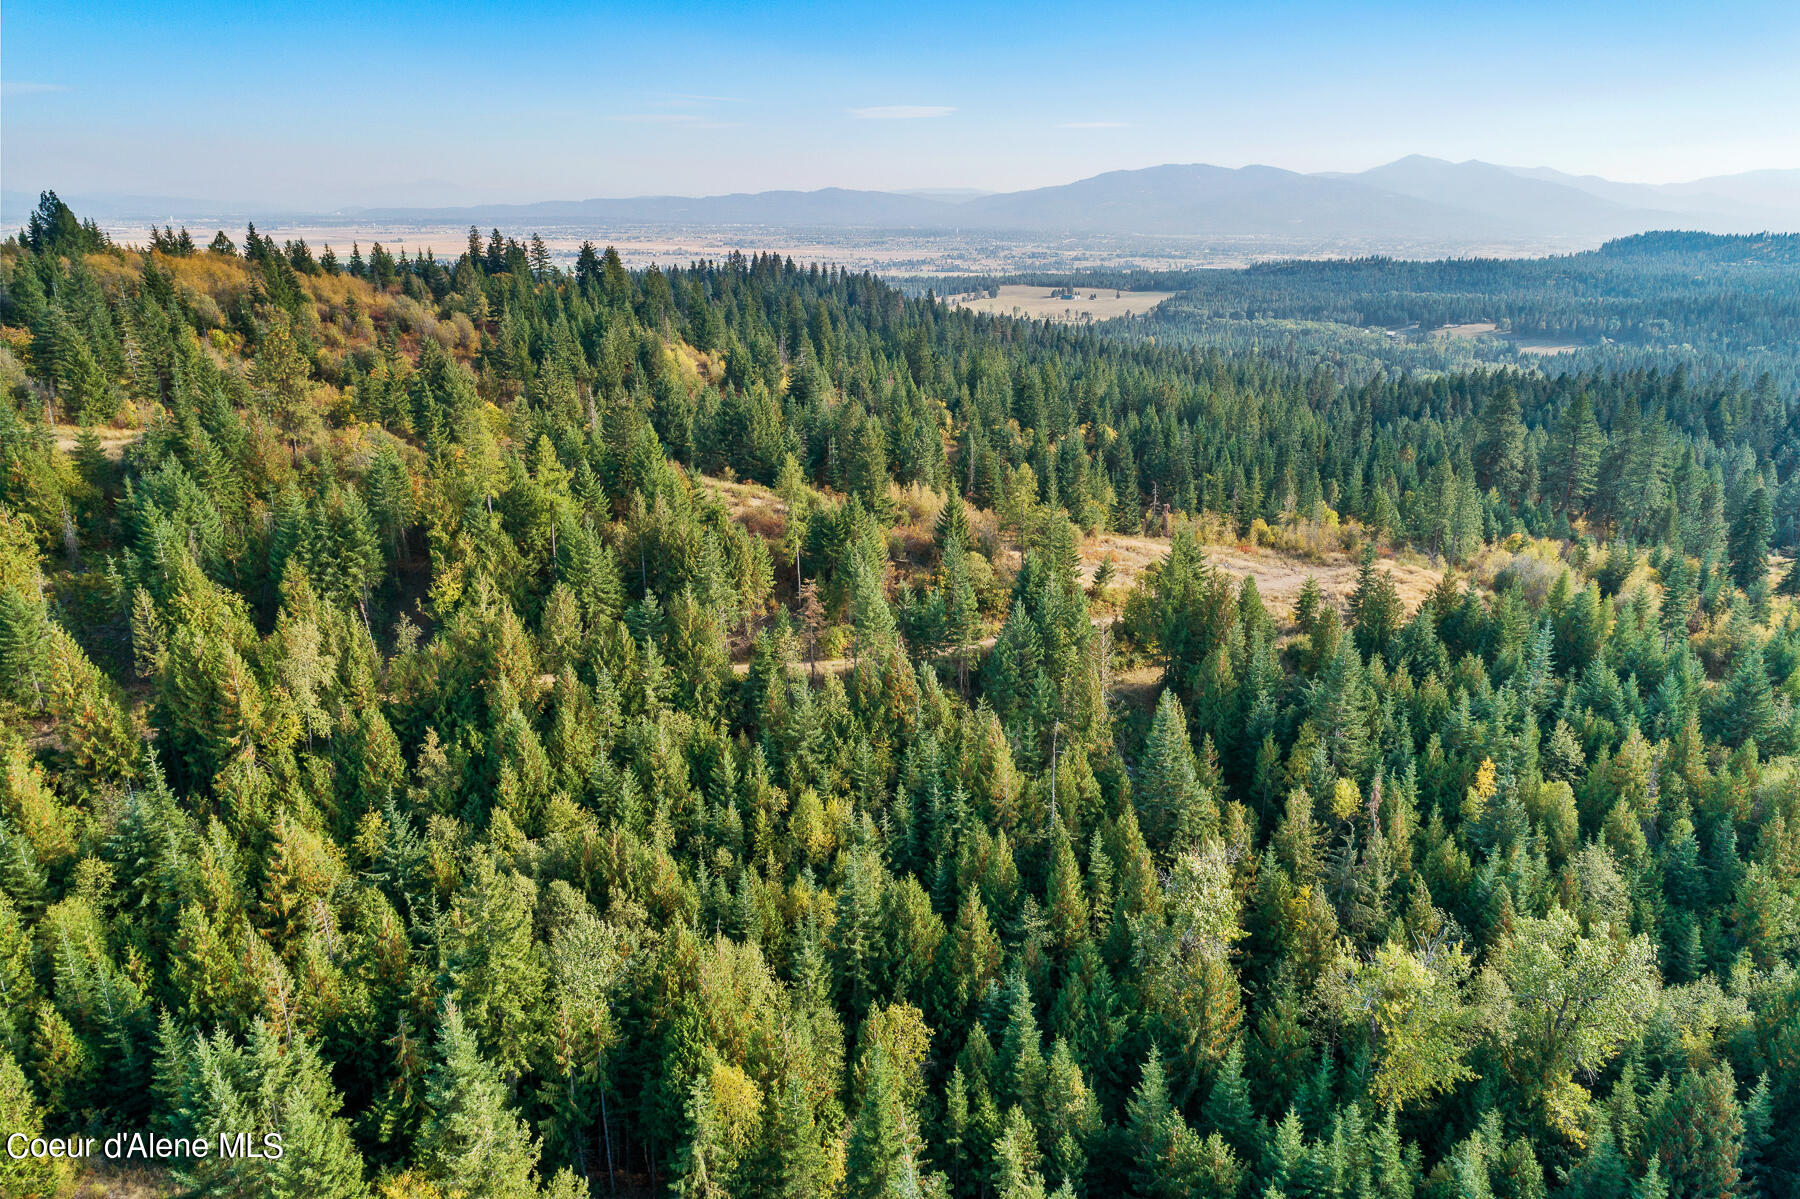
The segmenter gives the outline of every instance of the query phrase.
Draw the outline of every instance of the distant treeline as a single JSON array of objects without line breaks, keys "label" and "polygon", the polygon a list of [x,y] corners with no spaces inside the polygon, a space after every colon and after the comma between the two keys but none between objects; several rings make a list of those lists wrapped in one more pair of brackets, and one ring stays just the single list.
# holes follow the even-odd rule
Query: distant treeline
[{"label": "distant treeline", "polygon": [[[1271,262],[1243,269],[1132,270],[980,277],[958,282],[957,287],[977,288],[1016,284],[1177,292],[1148,327],[1118,331],[1125,336],[1171,337],[1221,348],[1266,350],[1292,340],[1303,354],[1337,355],[1351,362],[1372,360],[1391,369],[1450,369],[1469,364],[1466,351],[1419,351],[1409,344],[1357,346],[1349,330],[1285,328],[1280,321],[1426,333],[1447,325],[1494,323],[1501,334],[1566,343],[1575,351],[1537,366],[1546,371],[1671,369],[1680,364],[1701,377],[1771,374],[1784,389],[1800,380],[1800,234],[1723,235],[1659,231],[1611,241],[1593,252],[1533,259],[1480,258],[1409,261],[1382,257]],[[1486,346],[1476,359],[1517,364],[1527,362],[1506,346]]]}]

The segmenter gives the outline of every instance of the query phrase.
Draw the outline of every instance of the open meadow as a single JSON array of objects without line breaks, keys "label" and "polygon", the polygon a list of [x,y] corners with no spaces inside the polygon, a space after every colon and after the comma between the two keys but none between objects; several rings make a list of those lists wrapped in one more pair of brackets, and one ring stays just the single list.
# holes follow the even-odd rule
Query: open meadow
[{"label": "open meadow", "polygon": [[1172,296],[1173,292],[1134,291],[1094,287],[1058,287],[1009,284],[974,292],[947,295],[940,298],[952,306],[983,313],[1062,323],[1084,323],[1144,315]]}]

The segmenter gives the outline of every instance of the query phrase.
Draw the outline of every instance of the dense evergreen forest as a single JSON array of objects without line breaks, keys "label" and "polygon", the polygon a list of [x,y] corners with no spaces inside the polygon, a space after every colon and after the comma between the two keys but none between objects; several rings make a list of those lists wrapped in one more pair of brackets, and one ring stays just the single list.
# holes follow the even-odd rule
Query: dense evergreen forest
[{"label": "dense evergreen forest", "polygon": [[[1294,366],[1319,361],[1360,380],[1376,372],[1459,370],[1481,364],[1534,365],[1552,374],[1681,369],[1702,378],[1737,376],[1753,386],[1762,374],[1789,396],[1800,387],[1800,234],[1730,236],[1662,231],[1618,239],[1589,252],[1535,259],[1476,258],[1415,261],[1381,258],[1266,262],[1243,269],[1093,271],[1074,275],[1029,275],[971,279],[970,287],[1022,282],[1177,292],[1148,319],[1118,328],[1122,335],[1256,352]],[[1436,329],[1482,324],[1499,327],[1495,337],[1431,337]],[[1559,348],[1547,361],[1530,350],[1546,344]]]},{"label": "dense evergreen forest", "polygon": [[[1122,1196],[1257,1199],[1791,1197],[1799,1177],[1800,1005],[1800,526],[1800,401],[1787,383],[1673,370],[1344,375],[1322,364],[957,313],[868,277],[759,255],[635,272],[592,245],[563,271],[539,241],[473,231],[456,261],[164,229],[147,248],[116,246],[50,194],[0,257],[0,1127],[48,1136],[149,1129],[174,1138],[281,1132],[279,1161],[194,1156],[147,1175],[163,1192],[255,1196]],[[1208,563],[1207,544],[1246,541],[1290,554],[1359,554],[1362,575],[1342,609],[1309,586],[1290,611]],[[1168,539],[1168,555],[1126,587],[1084,572],[1083,549],[1103,529]],[[1740,296],[1715,311],[1660,309],[1730,346],[1751,303],[1792,324],[1794,296]],[[78,1170],[2,1157],[0,1192],[53,1196]],[[1441,585],[1410,607],[1381,563],[1396,554],[1444,565]]]}]

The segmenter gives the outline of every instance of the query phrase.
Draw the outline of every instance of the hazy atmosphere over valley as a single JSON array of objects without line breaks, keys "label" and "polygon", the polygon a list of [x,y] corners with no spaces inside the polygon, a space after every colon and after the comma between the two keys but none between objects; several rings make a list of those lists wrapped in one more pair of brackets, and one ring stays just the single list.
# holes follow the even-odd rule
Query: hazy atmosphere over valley
[{"label": "hazy atmosphere over valley", "polygon": [[1800,944],[1800,71],[1800,12],[1790,4],[1034,4],[151,4],[11,2],[0,21],[0,1199],[1788,1199],[1799,1194]]}]

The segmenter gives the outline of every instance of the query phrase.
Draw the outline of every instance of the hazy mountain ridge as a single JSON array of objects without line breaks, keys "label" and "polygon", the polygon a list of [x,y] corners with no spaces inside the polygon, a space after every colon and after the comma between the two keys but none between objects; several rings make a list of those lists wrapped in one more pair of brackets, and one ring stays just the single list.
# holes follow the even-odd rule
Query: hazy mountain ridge
[{"label": "hazy mountain ridge", "polygon": [[[943,191],[893,192],[835,188],[738,193],[701,197],[660,196],[444,207],[367,207],[340,209],[329,216],[358,221],[462,223],[516,227],[601,225],[810,227],[1013,233],[1075,233],[1147,237],[1310,238],[1325,242],[1433,241],[1448,244],[1531,238],[1601,240],[1670,227],[1717,233],[1800,231],[1800,171],[1775,170],[1664,185],[1624,183],[1541,168],[1511,168],[1472,160],[1460,163],[1414,155],[1363,172],[1306,174],[1263,165],[1230,168],[1201,164],[1174,164],[1109,172],[1061,185],[984,195]],[[102,217],[158,220],[318,216],[258,206],[139,196],[75,197]],[[22,222],[36,196],[8,191],[0,200],[8,226]]]},{"label": "hazy mountain ridge", "polygon": [[[1552,169],[1497,166],[1475,160],[1457,163],[1415,155],[1349,177],[1392,191],[1482,213],[1517,230],[1542,233],[1620,236],[1654,227],[1676,227],[1719,233],[1738,233],[1800,230],[1800,172],[1758,172],[1754,174],[1792,177],[1792,202],[1784,206],[1750,202],[1724,192],[1733,189],[1735,177],[1672,185],[1620,183],[1593,176],[1572,176]],[[1764,194],[1777,194],[1765,184]]]},{"label": "hazy mountain ridge", "polygon": [[994,196],[960,205],[959,218],[962,224],[1000,229],[1089,231],[1116,234],[1195,236],[1241,236],[1309,234],[1334,238],[1425,233],[1444,236],[1458,231],[1465,217],[1443,205],[1370,187],[1362,183],[1257,166],[1234,169],[1193,163],[1111,172],[1068,184]]},{"label": "hazy mountain ridge", "polygon": [[1518,174],[1504,167],[1473,161],[1457,164],[1415,155],[1348,177],[1381,190],[1480,215],[1506,230],[1542,234],[1613,236],[1638,223],[1631,218],[1640,209],[1563,184]]}]

